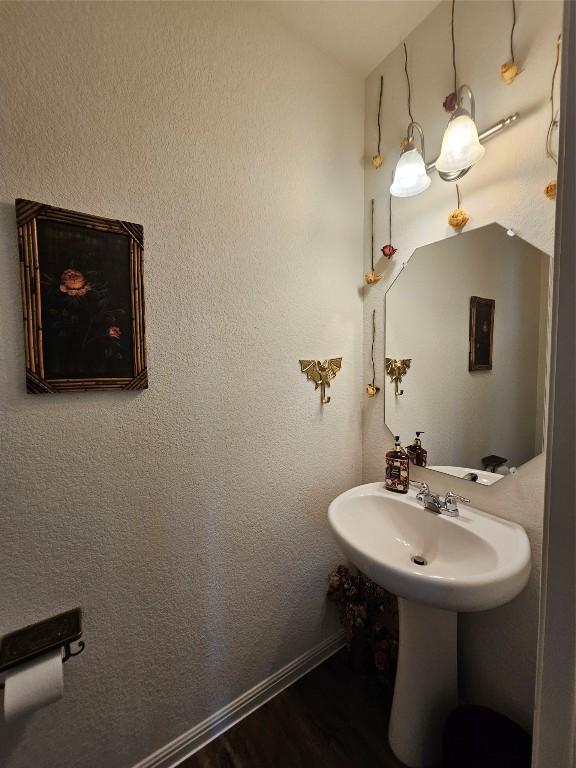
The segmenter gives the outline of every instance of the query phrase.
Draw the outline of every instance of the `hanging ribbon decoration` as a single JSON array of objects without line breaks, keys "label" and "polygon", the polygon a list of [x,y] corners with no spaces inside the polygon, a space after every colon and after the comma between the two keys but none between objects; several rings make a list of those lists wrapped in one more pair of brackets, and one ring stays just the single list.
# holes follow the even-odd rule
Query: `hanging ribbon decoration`
[{"label": "hanging ribbon decoration", "polygon": [[457,200],[457,208],[450,212],[448,219],[449,225],[454,229],[459,231],[469,222],[469,215],[461,206],[460,190],[458,184],[456,184]]},{"label": "hanging ribbon decoration", "polygon": [[383,163],[383,159],[380,153],[381,149],[381,110],[382,106],[383,84],[383,75],[380,78],[380,85],[378,109],[377,118],[378,132],[378,136],[377,153],[372,156],[372,164],[375,169],[377,169],[381,167]]},{"label": "hanging ribbon decoration", "polygon": [[[389,194],[389,242],[382,247],[381,250],[383,256],[389,259],[398,251],[392,244],[392,196],[393,195]],[[393,181],[393,175],[392,178]]]},{"label": "hanging ribbon decoration", "polygon": [[365,273],[365,282],[367,285],[371,285],[382,279],[382,275],[375,272],[374,257],[374,213],[375,203],[374,199],[371,199],[370,227],[371,231],[371,270],[369,273]]},{"label": "hanging ribbon decoration", "polygon": [[[547,132],[546,141],[546,155],[558,166],[558,158],[553,146],[553,141],[554,131],[558,126],[559,108],[556,108],[554,96],[555,90],[555,82],[559,66],[560,57],[561,35],[559,35],[557,40],[556,49],[556,58],[552,78],[550,98],[551,117]],[[557,192],[557,184],[555,178],[546,185],[544,192],[547,198],[555,200]]]},{"label": "hanging ribbon decoration", "polygon": [[443,103],[443,106],[446,112],[451,113],[455,111],[458,105],[458,81],[456,63],[455,24],[454,26],[455,6],[455,0],[452,0],[451,13],[451,33],[452,55],[453,79],[453,91],[446,96]]},{"label": "hanging ribbon decoration", "polygon": [[371,354],[372,376],[372,380],[370,384],[366,387],[366,393],[368,397],[375,397],[380,390],[380,388],[375,385],[375,362],[374,353],[376,329],[375,318],[377,310],[373,309],[372,318],[372,333]]},{"label": "hanging ribbon decoration", "polygon": [[514,46],[514,34],[516,23],[516,7],[515,0],[511,0],[512,8],[513,21],[510,36],[510,59],[500,66],[500,72],[501,78],[505,84],[511,84],[516,78],[520,72],[520,71],[515,59]]}]

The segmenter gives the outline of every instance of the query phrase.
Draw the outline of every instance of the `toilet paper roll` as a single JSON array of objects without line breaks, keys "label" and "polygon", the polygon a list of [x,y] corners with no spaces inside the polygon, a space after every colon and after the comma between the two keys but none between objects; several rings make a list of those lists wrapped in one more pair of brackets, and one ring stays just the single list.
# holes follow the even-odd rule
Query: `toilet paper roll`
[{"label": "toilet paper roll", "polygon": [[60,699],[63,695],[63,672],[62,649],[58,648],[35,659],[17,666],[6,675],[4,693],[4,717],[6,721],[10,721]]}]

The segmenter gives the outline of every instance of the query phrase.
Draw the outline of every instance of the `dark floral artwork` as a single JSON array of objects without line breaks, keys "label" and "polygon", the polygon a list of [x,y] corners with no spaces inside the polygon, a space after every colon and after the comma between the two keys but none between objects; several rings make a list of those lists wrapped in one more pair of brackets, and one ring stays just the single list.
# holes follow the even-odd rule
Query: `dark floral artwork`
[{"label": "dark floral artwork", "polygon": [[492,370],[495,300],[473,296],[470,300],[469,360],[469,371]]},{"label": "dark floral artwork", "polygon": [[44,334],[45,375],[47,379],[105,377],[129,378],[132,371],[129,253],[129,239],[114,233],[90,231],[64,223],[40,220],[38,224],[39,251],[42,255],[41,276],[42,319]]},{"label": "dark floral artwork", "polygon": [[29,392],[51,392],[96,389],[140,389],[147,387],[147,372],[145,362],[143,285],[142,274],[143,234],[139,225],[72,212],[20,199],[17,204],[24,316],[27,386]]}]

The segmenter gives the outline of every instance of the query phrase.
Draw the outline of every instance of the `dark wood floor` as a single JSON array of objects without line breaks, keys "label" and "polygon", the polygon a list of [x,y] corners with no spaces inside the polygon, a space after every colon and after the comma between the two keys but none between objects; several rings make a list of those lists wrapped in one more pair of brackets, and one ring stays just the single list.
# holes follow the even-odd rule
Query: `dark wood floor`
[{"label": "dark wood floor", "polygon": [[391,697],[376,680],[364,678],[351,670],[346,652],[342,651],[329,659],[248,717],[181,764],[181,768],[402,768],[402,764],[392,755],[387,743],[387,723]]}]

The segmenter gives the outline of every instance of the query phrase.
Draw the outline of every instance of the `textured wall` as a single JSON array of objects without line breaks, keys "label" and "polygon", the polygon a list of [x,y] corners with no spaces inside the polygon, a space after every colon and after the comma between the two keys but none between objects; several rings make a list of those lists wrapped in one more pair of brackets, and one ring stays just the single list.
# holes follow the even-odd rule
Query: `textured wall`
[{"label": "textured wall", "polygon": [[[87,651],[65,669],[66,698],[31,717],[22,727],[0,727],[0,765],[12,768],[128,768],[335,631],[325,613],[325,576],[340,557],[327,529],[326,506],[335,495],[361,481],[362,308],[356,285],[362,241],[363,83],[285,30],[257,3],[122,3],[0,3],[0,139],[0,411],[1,415],[0,634],[80,603],[85,611]],[[15,196],[144,224],[150,390],[139,394],[26,395],[14,205]],[[332,388],[332,403],[321,411],[318,394],[299,371],[298,358],[343,355],[343,368]]]},{"label": "textured wall", "polygon": [[[471,84],[475,92],[477,123],[481,130],[514,111],[521,112],[521,120],[511,129],[488,143],[486,157],[460,183],[464,206],[471,215],[468,229],[496,221],[514,229],[532,244],[552,254],[555,206],[543,196],[543,187],[555,174],[555,165],[545,157],[545,139],[549,115],[549,95],[557,35],[561,30],[561,2],[517,2],[516,53],[524,72],[511,86],[501,83],[498,66],[509,56],[510,2],[465,2],[456,4],[456,29],[459,82]],[[495,706],[530,727],[532,716],[543,505],[544,463],[542,455],[522,467],[516,478],[506,478],[493,488],[470,488],[471,484],[428,472],[423,473],[436,491],[452,488],[469,495],[477,506],[523,524],[531,538],[535,566],[527,589],[511,604],[484,614],[466,616],[461,619],[461,669],[464,694],[471,700]],[[382,387],[384,359],[382,314],[384,294],[394,275],[418,246],[454,235],[447,223],[447,215],[456,205],[456,190],[433,173],[431,189],[417,198],[393,201],[392,241],[399,250],[390,264],[378,264],[386,279],[365,291],[364,318],[364,342],[365,380],[371,377],[369,358],[372,308],[377,310],[376,368]],[[379,246],[388,241],[388,186],[408,121],[403,48],[397,48],[368,78],[366,88],[366,158],[376,152],[376,115],[380,74],[384,76],[382,155],[386,158],[382,169],[374,171],[367,160],[365,183],[365,268],[369,268],[369,199],[376,197],[376,241]],[[407,38],[414,118],[424,124],[428,159],[437,156],[447,118],[441,103],[452,87],[450,36],[450,2],[444,2]],[[391,435],[384,425],[383,396],[364,401],[363,415],[364,475],[366,482],[382,479],[384,454],[391,444]],[[446,276],[441,275],[432,287],[441,298]]]}]

